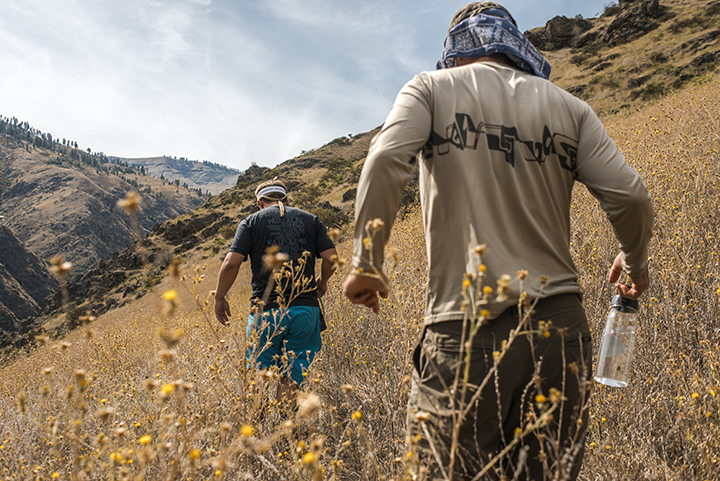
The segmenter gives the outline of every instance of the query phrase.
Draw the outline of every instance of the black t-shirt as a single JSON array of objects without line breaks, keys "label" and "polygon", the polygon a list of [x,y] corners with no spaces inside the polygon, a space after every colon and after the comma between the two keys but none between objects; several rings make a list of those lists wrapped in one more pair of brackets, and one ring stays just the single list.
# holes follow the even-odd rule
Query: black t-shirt
[{"label": "black t-shirt", "polygon": [[[250,257],[252,276],[251,284],[253,289],[252,300],[263,298],[271,271],[264,270],[262,259],[268,247],[279,246],[281,251],[289,256],[294,265],[306,250],[309,254],[302,276],[311,279],[310,290],[294,298],[290,305],[318,306],[315,278],[315,262],[321,252],[334,248],[325,227],[318,217],[300,209],[284,206],[285,214],[281,217],[279,206],[275,205],[261,210],[245,218],[238,227],[230,251]],[[273,288],[265,308],[277,307],[277,291]],[[283,282],[288,283],[284,291],[286,304],[292,288],[284,277]]]}]

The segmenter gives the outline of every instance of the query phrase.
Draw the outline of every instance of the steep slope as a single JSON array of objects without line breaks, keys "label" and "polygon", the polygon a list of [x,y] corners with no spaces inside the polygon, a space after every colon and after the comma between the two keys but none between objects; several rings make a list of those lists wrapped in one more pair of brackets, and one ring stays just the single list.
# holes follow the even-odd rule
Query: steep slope
[{"label": "steep slope", "polygon": [[142,208],[137,217],[138,234],[143,235],[157,223],[180,215],[202,204],[204,200],[197,192],[148,176],[126,166],[110,164],[101,156],[94,156],[52,143],[49,148],[35,145],[14,135],[0,133],[0,214],[5,217],[4,222],[32,252],[44,259],[60,254],[74,264],[72,275],[78,275],[131,244],[135,237],[134,228],[129,218],[115,204],[130,191],[139,191],[143,197]]},{"label": "steep slope", "polygon": [[0,339],[7,336],[11,332],[22,330],[22,320],[35,316],[39,313],[44,300],[58,288],[58,281],[39,258],[26,249],[20,241],[7,227],[0,225]]}]

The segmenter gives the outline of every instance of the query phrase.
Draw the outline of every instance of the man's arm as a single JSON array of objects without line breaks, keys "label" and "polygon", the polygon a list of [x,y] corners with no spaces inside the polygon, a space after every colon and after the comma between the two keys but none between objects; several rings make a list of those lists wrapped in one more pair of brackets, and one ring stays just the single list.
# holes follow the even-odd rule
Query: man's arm
[{"label": "man's arm", "polygon": [[225,258],[220,269],[215,294],[215,302],[214,309],[216,318],[221,324],[226,325],[229,321],[231,315],[228,303],[225,296],[236,279],[240,266],[247,256],[233,252],[229,252]]},{"label": "man's arm", "polygon": [[327,282],[329,279],[335,272],[335,262],[333,261],[333,257],[337,260],[337,253],[336,249],[332,248],[324,251],[319,254],[322,259],[320,274],[316,281],[317,287],[317,296],[322,297],[327,291]]},{"label": "man's arm", "polygon": [[[384,247],[395,219],[404,186],[411,176],[413,167],[411,161],[425,145],[430,137],[432,124],[431,107],[428,90],[422,78],[418,76],[406,84],[397,96],[395,103],[381,130],[373,140],[358,184],[356,206],[353,266],[372,276],[358,275],[356,271],[347,278],[343,285],[344,293],[354,303],[364,305],[379,313],[379,297],[387,297],[390,289],[389,280],[382,271]],[[369,234],[365,229],[369,222],[372,227]],[[372,222],[379,218],[383,223]],[[371,236],[370,242],[365,240]]]},{"label": "man's arm", "polygon": [[[647,248],[652,234],[653,212],[652,203],[646,187],[639,173],[628,164],[596,115],[589,110],[582,123],[578,147],[576,179],[586,185],[590,192],[600,203],[613,227],[621,252],[614,261],[608,277],[609,282],[614,283],[622,296],[637,299],[650,283]],[[617,282],[624,271],[632,283],[630,288]]]}]

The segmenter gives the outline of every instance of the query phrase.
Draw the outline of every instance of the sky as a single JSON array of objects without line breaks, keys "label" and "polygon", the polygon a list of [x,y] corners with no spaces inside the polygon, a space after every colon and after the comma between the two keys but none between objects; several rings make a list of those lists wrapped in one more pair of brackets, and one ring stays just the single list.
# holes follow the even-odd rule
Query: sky
[{"label": "sky", "polygon": [[[418,73],[435,68],[451,18],[467,1],[443,0],[251,0],[0,0],[0,116],[13,117],[57,138],[76,141],[80,148],[126,158],[169,156],[208,161],[243,170],[253,163],[271,167],[344,135],[364,133],[382,124],[400,87]],[[555,15],[597,17],[609,0],[507,0],[501,3],[511,11],[521,31],[542,26]]]}]

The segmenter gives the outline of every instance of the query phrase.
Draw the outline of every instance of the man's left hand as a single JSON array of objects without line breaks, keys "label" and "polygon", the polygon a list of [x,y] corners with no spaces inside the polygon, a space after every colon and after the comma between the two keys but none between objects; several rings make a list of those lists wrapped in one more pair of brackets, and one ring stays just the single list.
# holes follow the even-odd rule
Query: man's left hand
[{"label": "man's left hand", "polygon": [[322,297],[327,291],[327,281],[322,280],[322,277],[317,277],[316,282],[317,293],[318,297]]},{"label": "man's left hand", "polygon": [[628,287],[623,283],[618,282],[619,279],[623,271],[623,267],[622,263],[623,259],[623,253],[618,254],[611,267],[608,279],[609,283],[616,283],[615,285],[622,297],[626,297],[632,299],[638,299],[642,293],[646,290],[650,283],[649,272],[646,270],[644,274],[638,277],[628,276],[630,283],[630,287]]},{"label": "man's left hand", "polygon": [[215,315],[217,319],[221,324],[226,325],[229,323],[229,319],[231,316],[229,305],[226,299],[222,298],[216,298],[214,307]]}]

